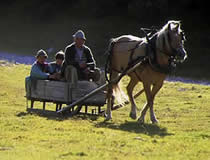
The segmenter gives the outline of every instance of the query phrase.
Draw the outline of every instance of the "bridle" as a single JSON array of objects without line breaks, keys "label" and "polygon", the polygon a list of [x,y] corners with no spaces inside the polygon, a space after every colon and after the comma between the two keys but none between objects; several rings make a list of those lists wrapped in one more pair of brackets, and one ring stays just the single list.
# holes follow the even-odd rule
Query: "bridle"
[{"label": "bridle", "polygon": [[[171,37],[169,32],[167,32],[167,36],[169,43],[168,42],[169,46],[169,50],[171,50],[170,54],[162,49],[159,48],[155,46],[155,49],[164,55],[170,58],[174,58],[174,60],[177,56],[178,54],[178,50],[181,48],[176,48],[176,49],[172,46],[171,42],[171,40],[172,42]],[[145,36],[146,39],[149,44],[151,44],[152,39],[157,35],[158,30],[153,28],[152,29],[146,28],[142,28],[140,29],[144,32]],[[185,39],[186,41],[185,36],[183,31],[180,32],[181,36],[181,38],[182,44]],[[165,47],[166,40],[165,37],[163,37],[163,42]],[[149,34],[148,32],[149,30]]]},{"label": "bridle", "polygon": [[[179,48],[175,49],[171,44],[171,38],[169,33],[168,31],[167,36],[169,43],[169,49],[172,51],[169,53],[167,52],[162,49],[158,48],[157,49],[156,43],[158,31],[155,29],[142,28],[140,29],[144,32],[146,40],[147,40],[147,51],[149,55],[149,63],[152,67],[155,70],[162,73],[168,74],[172,72],[176,68],[176,64],[179,63],[178,56],[178,52]],[[162,54],[168,57],[168,67],[164,67],[158,64],[156,58],[157,51]],[[181,34],[182,41],[185,40],[184,34],[183,32],[179,33]],[[163,39],[164,47],[166,42],[166,41],[164,36]],[[148,31],[150,32],[148,35]]]}]

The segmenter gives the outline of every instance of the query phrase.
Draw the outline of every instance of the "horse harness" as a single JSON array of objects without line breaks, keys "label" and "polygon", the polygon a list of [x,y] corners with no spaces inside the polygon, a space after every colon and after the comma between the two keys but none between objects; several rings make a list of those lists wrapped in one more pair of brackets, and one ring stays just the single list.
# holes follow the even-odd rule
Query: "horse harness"
[{"label": "horse harness", "polygon": [[[146,45],[146,56],[141,56],[134,60],[133,59],[133,55],[135,51],[140,43],[136,43],[138,44],[131,50],[131,54],[129,60],[129,65],[133,64],[133,63],[135,64],[141,61],[145,64],[145,63],[149,63],[151,67],[154,71],[159,72],[165,74],[170,74],[174,71],[176,67],[175,60],[175,54],[176,50],[172,47],[170,42],[169,43],[170,47],[172,50],[173,54],[171,55],[168,54],[162,51],[156,47],[157,33],[151,35],[153,36],[149,37],[147,33],[142,29],[145,34],[146,40],[147,40]],[[156,50],[157,50],[163,54],[169,57],[169,64],[166,66],[161,66],[157,61],[157,54]],[[136,71],[134,71],[139,80],[141,78],[137,75]],[[169,41],[171,40],[170,37],[170,36],[168,32],[168,37]],[[164,37],[163,42],[165,45],[165,39]]]},{"label": "horse harness", "polygon": [[[148,57],[148,61],[151,67],[154,71],[159,72],[165,74],[170,74],[174,71],[176,67],[175,60],[175,54],[171,55],[167,54],[168,53],[164,52],[156,47],[157,34],[156,34],[150,39],[152,40],[147,40],[146,49],[146,54],[147,54],[149,58]],[[163,54],[169,57],[168,64],[167,66],[161,66],[157,61],[157,50]],[[174,50],[171,46],[171,44],[169,41],[170,47],[171,48],[173,53],[175,53],[175,48]],[[163,40],[163,43],[165,43],[165,37]],[[169,34],[168,37],[170,37]],[[170,39],[169,40],[170,42]]]},{"label": "horse harness", "polygon": [[[170,74],[174,71],[176,67],[175,60],[175,54],[171,55],[167,54],[156,47],[157,33],[153,34],[151,33],[149,37],[148,34],[142,29],[145,34],[146,40],[147,40],[146,45],[146,56],[140,56],[135,59],[133,59],[133,57],[135,50],[140,46],[138,45],[142,42],[138,42],[133,49],[129,50],[131,52],[128,65],[124,70],[120,71],[114,68],[108,68],[108,63],[112,63],[110,61],[112,55],[112,51],[110,51],[108,57],[105,69],[106,73],[111,72],[111,70],[116,71],[114,72],[122,73],[122,75],[125,75],[127,70],[128,70],[140,62],[143,64],[149,64],[154,71],[165,74]],[[160,50],[158,51],[169,57],[169,64],[166,66],[161,66],[157,61],[157,55],[156,50]],[[135,68],[134,72],[137,78],[140,80],[140,78],[137,73]],[[171,43],[169,43],[173,53],[177,52],[171,47]],[[107,81],[110,82],[106,74],[106,77],[105,75]],[[168,38],[170,42],[170,36],[168,33]],[[165,43],[165,37],[163,40],[163,43]],[[116,42],[115,42],[112,45],[113,47]],[[123,43],[124,41],[122,42],[117,42],[119,43]],[[151,35],[152,34],[152,37]]]}]

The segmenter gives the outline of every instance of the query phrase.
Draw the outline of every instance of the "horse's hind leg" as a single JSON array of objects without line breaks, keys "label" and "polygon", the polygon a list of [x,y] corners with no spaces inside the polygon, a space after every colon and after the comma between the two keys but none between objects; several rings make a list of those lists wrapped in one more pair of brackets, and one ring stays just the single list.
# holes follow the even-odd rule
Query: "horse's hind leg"
[{"label": "horse's hind leg", "polygon": [[136,119],[137,118],[136,113],[136,104],[134,100],[133,94],[133,90],[136,85],[138,82],[138,80],[134,77],[131,76],[130,78],[131,78],[129,83],[127,87],[127,92],[129,99],[129,100],[131,103],[131,107],[130,116],[132,119]]},{"label": "horse's hind leg", "polygon": [[[114,104],[114,102],[115,98],[113,94],[113,89],[114,85],[111,81],[108,87],[107,98],[107,106],[106,115],[106,119],[104,120],[108,120],[112,119],[112,115],[111,110]],[[110,81],[114,80],[118,77],[118,73],[114,72],[111,74]]]},{"label": "horse's hind leg", "polygon": [[104,120],[108,120],[112,119],[111,108],[113,104],[113,91],[112,87],[113,88],[111,83],[108,87],[107,98],[107,106],[106,115],[106,119]]}]

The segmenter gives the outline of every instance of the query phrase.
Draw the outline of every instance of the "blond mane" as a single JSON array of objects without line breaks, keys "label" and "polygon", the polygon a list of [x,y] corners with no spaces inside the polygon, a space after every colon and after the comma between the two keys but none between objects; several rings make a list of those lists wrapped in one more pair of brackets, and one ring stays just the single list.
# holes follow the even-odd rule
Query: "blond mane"
[{"label": "blond mane", "polygon": [[181,24],[181,22],[180,21],[170,20],[172,21],[168,21],[168,23],[163,26],[157,34],[157,44],[156,42],[157,48],[158,48],[162,50],[164,50],[164,48],[168,49],[169,51],[170,47],[169,41],[168,37],[169,27],[169,24],[172,30],[178,26],[178,33],[182,32],[181,27],[180,28]]}]

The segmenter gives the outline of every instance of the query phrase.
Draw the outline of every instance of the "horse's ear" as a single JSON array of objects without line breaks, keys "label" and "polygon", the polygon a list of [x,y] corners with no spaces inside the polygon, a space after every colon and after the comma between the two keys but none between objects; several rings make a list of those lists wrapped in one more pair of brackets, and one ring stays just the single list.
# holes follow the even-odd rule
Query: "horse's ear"
[{"label": "horse's ear", "polygon": [[170,31],[174,31],[178,32],[180,25],[179,23],[169,23],[168,26],[168,30]]},{"label": "horse's ear", "polygon": [[180,23],[176,23],[176,25],[174,29],[177,33],[179,31]]}]

